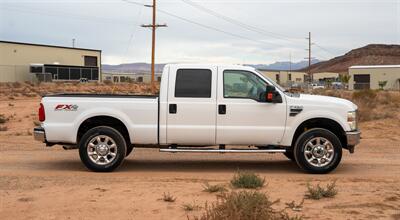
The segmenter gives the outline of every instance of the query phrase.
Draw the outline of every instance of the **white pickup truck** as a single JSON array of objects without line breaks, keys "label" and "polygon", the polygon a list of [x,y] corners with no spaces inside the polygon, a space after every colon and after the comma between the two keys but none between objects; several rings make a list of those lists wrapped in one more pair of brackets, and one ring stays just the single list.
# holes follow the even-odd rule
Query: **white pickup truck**
[{"label": "white pickup truck", "polygon": [[331,97],[313,95],[291,94],[253,68],[235,65],[221,65],[175,64],[164,66],[159,96],[80,94],[63,94],[47,95],[42,98],[39,110],[40,127],[34,128],[34,138],[51,146],[56,144],[63,145],[67,149],[79,149],[80,158],[87,168],[94,171],[111,171],[118,167],[135,147],[157,147],[162,152],[272,153],[283,153],[305,171],[312,173],[327,173],[336,168],[341,160],[343,147],[352,153],[361,138],[357,126],[357,106],[348,100]]}]

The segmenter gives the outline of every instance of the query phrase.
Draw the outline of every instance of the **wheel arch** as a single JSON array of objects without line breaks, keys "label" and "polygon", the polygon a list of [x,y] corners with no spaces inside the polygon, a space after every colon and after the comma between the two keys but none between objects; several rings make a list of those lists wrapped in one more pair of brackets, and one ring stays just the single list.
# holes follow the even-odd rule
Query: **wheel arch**
[{"label": "wheel arch", "polygon": [[80,124],[77,133],[76,140],[78,144],[80,140],[83,135],[89,130],[95,127],[102,126],[108,126],[113,128],[120,132],[124,138],[126,142],[127,146],[131,145],[130,136],[129,132],[126,126],[120,119],[110,116],[103,115],[99,115],[97,116],[93,116],[86,119]]},{"label": "wheel arch", "polygon": [[305,121],[300,124],[296,129],[293,136],[291,144],[292,148],[301,134],[306,131],[313,128],[321,128],[326,129],[335,134],[339,139],[341,143],[342,147],[347,149],[347,138],[346,133],[343,127],[336,121],[332,119],[320,117],[316,118],[312,118]]}]

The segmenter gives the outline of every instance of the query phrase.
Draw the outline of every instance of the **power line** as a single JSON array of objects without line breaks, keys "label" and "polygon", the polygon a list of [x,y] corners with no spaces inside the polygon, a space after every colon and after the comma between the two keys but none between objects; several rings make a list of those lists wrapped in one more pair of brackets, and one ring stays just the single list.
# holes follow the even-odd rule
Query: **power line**
[{"label": "power line", "polygon": [[[218,32],[235,37],[262,44],[269,44],[278,46],[282,46],[281,44],[271,43],[272,42],[267,42],[260,40],[253,39],[248,37],[237,34],[223,30],[217,28],[212,26],[207,25],[194,21],[188,19],[171,13],[164,10],[158,9],[156,10],[164,14],[186,22],[189,23],[208,29]],[[137,5],[145,6],[144,5],[137,2],[127,1],[129,0],[122,0],[125,2]]]},{"label": "power line", "polygon": [[325,47],[323,47],[316,43],[313,44],[322,50],[334,56],[336,56],[336,54],[335,54],[329,50],[324,48]]},{"label": "power line", "polygon": [[213,10],[207,8],[190,0],[182,0],[183,2],[209,14],[213,16],[235,25],[243,28],[247,30],[251,31],[264,35],[268,35],[268,37],[273,37],[277,39],[295,42],[294,38],[289,37],[284,35],[272,32],[250,25],[244,23],[235,19],[219,13]]}]

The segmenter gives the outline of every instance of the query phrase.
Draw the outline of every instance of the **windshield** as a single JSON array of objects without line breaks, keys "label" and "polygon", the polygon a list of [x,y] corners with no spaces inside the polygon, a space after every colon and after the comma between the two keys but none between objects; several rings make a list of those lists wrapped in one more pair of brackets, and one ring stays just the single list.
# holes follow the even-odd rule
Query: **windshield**
[{"label": "windshield", "polygon": [[283,88],[278,84],[274,81],[257,70],[256,71],[256,72],[265,77],[268,81],[268,82],[272,84],[281,91],[283,92],[287,92],[288,91]]}]

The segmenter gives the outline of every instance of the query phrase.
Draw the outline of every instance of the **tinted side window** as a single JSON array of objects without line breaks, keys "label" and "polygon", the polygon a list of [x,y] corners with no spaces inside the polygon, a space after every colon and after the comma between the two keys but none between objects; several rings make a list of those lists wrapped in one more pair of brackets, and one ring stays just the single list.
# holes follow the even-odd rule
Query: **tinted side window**
[{"label": "tinted side window", "polygon": [[211,86],[212,74],[211,70],[205,69],[179,69],[177,71],[175,89],[175,97],[180,97],[203,98],[211,98]]}]

